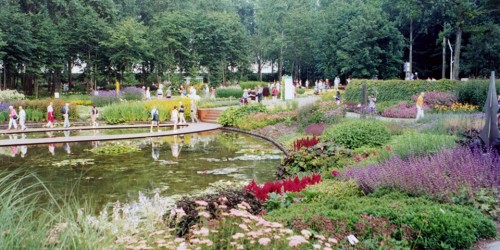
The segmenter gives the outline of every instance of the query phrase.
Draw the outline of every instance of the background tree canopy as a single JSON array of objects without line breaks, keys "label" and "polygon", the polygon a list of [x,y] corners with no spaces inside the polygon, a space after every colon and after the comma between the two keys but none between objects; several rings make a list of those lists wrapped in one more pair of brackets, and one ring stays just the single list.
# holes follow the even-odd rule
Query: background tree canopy
[{"label": "background tree canopy", "polygon": [[[283,73],[303,80],[335,77],[370,78],[376,75],[380,78],[402,78],[402,62],[411,61],[413,70],[423,77],[442,78],[449,69],[448,38],[454,47],[454,78],[487,76],[491,70],[499,71],[500,43],[499,6],[497,0],[319,0],[208,0],[204,1],[192,0],[46,0],[42,1],[14,0],[0,0],[0,56],[2,69],[1,88],[21,88],[28,94],[36,94],[41,83],[51,92],[58,90],[63,82],[72,85],[77,82],[86,84],[87,89],[117,81],[123,84],[147,84],[167,80],[179,82],[182,77],[203,74],[210,84],[235,83],[242,79],[263,80],[262,69],[264,64],[272,64],[273,74],[267,76],[267,80],[280,78]],[[84,74],[74,75],[67,73],[76,65],[84,67]],[[257,74],[251,73],[251,64],[257,65]]]}]

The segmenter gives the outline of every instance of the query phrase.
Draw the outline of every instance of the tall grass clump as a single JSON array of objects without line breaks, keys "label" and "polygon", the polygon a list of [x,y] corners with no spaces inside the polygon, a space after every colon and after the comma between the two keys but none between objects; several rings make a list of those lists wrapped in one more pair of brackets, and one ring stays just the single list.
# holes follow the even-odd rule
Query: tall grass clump
[{"label": "tall grass clump", "polygon": [[413,132],[405,133],[399,136],[395,136],[386,146],[387,148],[391,148],[391,151],[381,150],[378,155],[380,160],[384,159],[388,159],[393,152],[403,159],[407,159],[411,156],[422,156],[428,154],[433,154],[438,152],[444,149],[452,148],[456,146],[456,141],[457,137],[451,135],[443,134],[429,134]]},{"label": "tall grass clump", "polygon": [[484,188],[489,189],[497,189],[500,185],[500,159],[499,155],[492,153],[485,154],[477,150],[459,147],[454,149],[442,151],[434,155],[422,157],[414,157],[404,160],[400,157],[394,157],[383,163],[360,168],[350,168],[342,173],[343,179],[354,179],[361,187],[366,192],[373,192],[375,189],[383,187],[393,187],[408,193],[418,195],[428,195],[441,200],[451,201],[453,197],[463,195],[465,189],[467,195],[471,195]]},{"label": "tall grass clump", "polygon": [[[121,102],[119,103],[115,103],[104,108],[102,112],[102,116],[104,120],[105,120],[107,124],[117,124],[126,122],[141,121],[146,121],[150,120],[150,115],[143,103],[139,102]],[[162,115],[160,111],[160,116]]]},{"label": "tall grass clump", "polygon": [[102,91],[98,91],[97,94],[92,96],[91,100],[93,104],[94,105],[98,107],[103,107],[107,105],[111,105],[112,104],[120,101],[120,96],[118,95],[117,94],[115,90],[110,90],[108,91],[104,90]]}]

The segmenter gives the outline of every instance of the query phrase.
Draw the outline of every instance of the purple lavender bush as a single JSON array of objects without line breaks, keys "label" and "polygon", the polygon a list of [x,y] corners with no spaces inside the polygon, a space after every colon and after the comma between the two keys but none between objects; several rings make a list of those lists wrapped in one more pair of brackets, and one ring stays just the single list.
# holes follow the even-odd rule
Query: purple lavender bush
[{"label": "purple lavender bush", "polygon": [[101,90],[91,97],[92,104],[98,107],[102,107],[120,101],[120,96],[118,96],[115,90]]},{"label": "purple lavender bush", "polygon": [[144,90],[140,88],[134,87],[125,87],[121,92],[121,96],[126,100],[142,100],[144,96]]},{"label": "purple lavender bush", "polygon": [[462,194],[465,190],[470,197],[483,188],[490,189],[498,189],[500,186],[500,155],[493,153],[484,154],[479,150],[473,150],[463,147],[459,147],[454,149],[441,151],[434,155],[423,157],[411,157],[405,161],[398,157],[394,157],[381,164],[368,166],[363,168],[350,168],[341,173],[341,179],[352,179],[356,181],[365,192],[372,192],[376,189],[382,187],[392,187],[413,194],[419,195],[426,194],[438,199],[448,201],[452,201],[453,197]]}]

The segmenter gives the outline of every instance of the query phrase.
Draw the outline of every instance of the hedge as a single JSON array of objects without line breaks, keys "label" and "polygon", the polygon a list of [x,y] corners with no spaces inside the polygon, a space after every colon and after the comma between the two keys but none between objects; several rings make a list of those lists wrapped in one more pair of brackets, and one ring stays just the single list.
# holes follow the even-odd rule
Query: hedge
[{"label": "hedge", "polygon": [[241,89],[227,88],[223,88],[225,89],[216,89],[216,97],[219,98],[225,98],[230,97],[237,98],[241,98],[243,94],[243,90]]},{"label": "hedge", "polygon": [[[449,91],[454,92],[457,94],[459,102],[482,106],[486,100],[487,93],[489,84],[489,80],[471,80],[463,82],[446,80],[433,81],[435,82],[420,80],[415,81],[393,80],[368,80],[358,79],[356,80],[352,80],[347,87],[344,97],[346,101],[356,102],[360,102],[361,92],[363,83],[367,83],[367,95],[376,94],[378,102],[389,101],[409,101],[411,96],[421,92],[438,91]],[[496,82],[497,93],[500,93],[500,82]]]},{"label": "hedge", "polygon": [[240,82],[240,84],[239,84],[242,89],[254,89],[259,86],[265,87],[264,86],[268,84],[264,82],[253,81],[250,81],[246,82]]}]

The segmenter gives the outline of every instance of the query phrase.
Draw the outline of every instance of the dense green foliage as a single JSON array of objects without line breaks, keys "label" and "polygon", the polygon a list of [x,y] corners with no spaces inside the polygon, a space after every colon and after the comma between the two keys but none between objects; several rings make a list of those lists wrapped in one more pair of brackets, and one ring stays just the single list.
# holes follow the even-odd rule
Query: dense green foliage
[{"label": "dense green foliage", "polygon": [[236,122],[245,115],[258,112],[266,112],[266,107],[263,105],[259,103],[259,104],[250,105],[246,105],[239,107],[232,107],[225,110],[221,113],[221,115],[218,120],[219,124],[226,126],[234,126],[238,123]]},{"label": "dense green foliage", "polygon": [[218,88],[215,94],[217,98],[226,98],[230,97],[238,99],[242,97],[243,93],[243,91],[242,89],[230,88],[221,88],[223,89]]},{"label": "dense green foliage", "polygon": [[[342,238],[346,232],[355,234],[360,240],[360,244],[367,244],[363,241],[372,239],[377,240],[377,235],[371,230],[362,230],[356,226],[358,221],[363,221],[362,215],[374,216],[376,218],[385,219],[399,229],[390,232],[389,228],[378,228],[388,233],[388,237],[401,240],[402,238],[409,240],[403,245],[426,249],[470,248],[479,238],[492,237],[496,234],[495,226],[492,220],[471,207],[442,204],[423,198],[416,198],[394,191],[381,190],[367,196],[361,195],[355,186],[341,183],[328,182],[322,186],[329,189],[323,192],[314,192],[308,188],[301,192],[311,196],[311,201],[297,204],[287,209],[279,209],[268,213],[266,219],[283,222],[293,228],[308,225],[314,221],[322,220],[329,222],[323,226],[310,228],[328,237],[335,236]],[[334,191],[338,189],[349,190],[345,192]],[[329,230],[324,230],[329,223]]]},{"label": "dense green foliage", "polygon": [[385,123],[377,120],[355,120],[353,121],[347,122],[332,126],[325,131],[322,137],[324,141],[332,141],[340,145],[342,145],[352,149],[364,146],[381,146],[389,140],[391,136],[390,132]]},{"label": "dense green foliage", "polygon": [[[275,0],[158,1],[154,0],[126,1],[119,0],[95,1],[14,1],[2,0],[0,12],[0,56],[5,73],[2,82],[3,87],[23,89],[27,95],[51,94],[61,90],[62,83],[69,83],[74,90],[83,91],[98,87],[112,86],[116,80],[125,86],[139,84],[144,85],[167,80],[177,87],[186,75],[193,77],[204,71],[203,76],[213,86],[250,80],[272,81],[286,74],[303,81],[324,78],[332,79],[336,76],[358,78],[401,78],[401,62],[411,60],[413,71],[418,71],[422,77],[441,78],[441,60],[442,38],[449,38],[454,45],[454,79],[464,76],[485,76],[492,70],[500,71],[498,64],[499,42],[496,38],[499,31],[499,15],[495,15],[496,0],[425,1],[387,0],[347,0],[327,1],[305,0],[297,1]],[[83,65],[83,73],[72,75],[68,69],[76,65]],[[262,75],[262,68],[272,62],[272,74]],[[257,75],[250,72],[252,62],[256,64]],[[254,86],[253,82],[244,84],[245,87]]]}]

